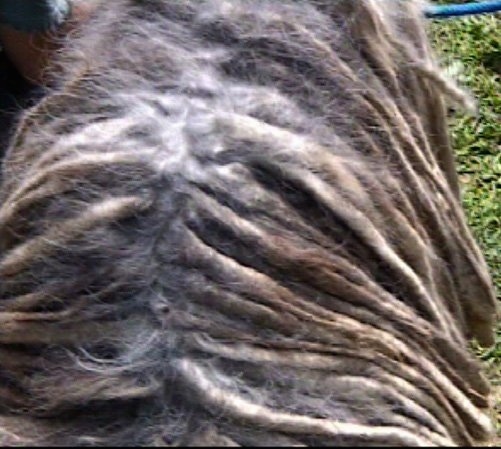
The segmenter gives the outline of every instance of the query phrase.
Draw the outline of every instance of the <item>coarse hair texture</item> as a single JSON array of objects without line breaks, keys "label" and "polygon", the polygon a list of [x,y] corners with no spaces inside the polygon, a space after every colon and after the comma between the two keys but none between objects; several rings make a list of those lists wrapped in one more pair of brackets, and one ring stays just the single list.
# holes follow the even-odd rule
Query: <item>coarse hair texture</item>
[{"label": "coarse hair texture", "polygon": [[102,2],[94,17],[65,45],[51,94],[24,116],[3,164],[0,205],[0,444],[14,446],[39,445],[125,446],[140,445],[469,445],[487,440],[493,428],[487,414],[489,387],[467,345],[471,337],[490,345],[496,304],[487,267],[465,221],[447,131],[444,101],[468,105],[471,100],[441,74],[429,48],[419,0],[115,0]]}]

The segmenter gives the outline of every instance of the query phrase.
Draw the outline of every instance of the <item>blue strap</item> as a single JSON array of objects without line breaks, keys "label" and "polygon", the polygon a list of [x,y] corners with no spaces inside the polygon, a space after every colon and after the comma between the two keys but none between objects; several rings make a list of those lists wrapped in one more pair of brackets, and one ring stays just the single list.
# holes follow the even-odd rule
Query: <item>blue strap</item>
[{"label": "blue strap", "polygon": [[479,14],[492,13],[501,11],[501,0],[491,0],[487,1],[473,2],[462,4],[434,5],[429,7],[425,12],[425,16],[429,18],[444,18]]},{"label": "blue strap", "polygon": [[9,25],[21,31],[33,33],[55,29],[61,25],[67,19],[71,12],[71,2],[68,0],[0,0],[0,23]]}]

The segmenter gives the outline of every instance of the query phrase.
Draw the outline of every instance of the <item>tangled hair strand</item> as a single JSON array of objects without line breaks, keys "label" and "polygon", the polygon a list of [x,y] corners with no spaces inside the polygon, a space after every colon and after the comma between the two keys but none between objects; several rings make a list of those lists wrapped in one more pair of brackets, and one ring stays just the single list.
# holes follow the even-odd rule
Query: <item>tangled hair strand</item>
[{"label": "tangled hair strand", "polygon": [[446,124],[445,101],[473,108],[472,100],[441,73],[429,48],[419,0],[116,0],[101,3],[97,14],[64,46],[50,93],[24,116],[2,165],[0,197],[0,444],[13,446],[44,445],[403,445],[469,445],[487,440],[493,429],[487,414],[489,386],[467,346],[469,338],[491,344],[496,305],[486,264],[465,222]]}]

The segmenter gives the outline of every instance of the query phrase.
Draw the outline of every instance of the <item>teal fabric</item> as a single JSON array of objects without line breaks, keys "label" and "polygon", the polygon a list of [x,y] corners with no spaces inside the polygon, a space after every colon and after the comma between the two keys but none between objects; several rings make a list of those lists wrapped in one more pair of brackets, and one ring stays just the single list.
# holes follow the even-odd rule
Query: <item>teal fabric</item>
[{"label": "teal fabric", "polygon": [[56,28],[64,22],[71,12],[71,2],[68,0],[0,0],[0,23],[7,24],[19,30],[29,32],[36,32],[45,31]]}]

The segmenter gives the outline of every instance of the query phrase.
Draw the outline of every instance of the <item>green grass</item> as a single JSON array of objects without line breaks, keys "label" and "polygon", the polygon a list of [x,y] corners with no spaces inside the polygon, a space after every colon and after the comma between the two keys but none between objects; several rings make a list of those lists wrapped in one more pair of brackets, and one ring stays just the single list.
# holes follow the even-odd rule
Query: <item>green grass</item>
[{"label": "green grass", "polygon": [[[459,174],[462,183],[463,199],[469,222],[489,264],[497,291],[499,301],[501,292],[501,15],[487,15],[470,18],[441,21],[435,21],[432,26],[432,35],[434,43],[445,67],[456,73],[455,77],[473,93],[479,103],[479,112],[477,118],[459,114],[451,123],[454,146],[457,156]],[[501,321],[497,329],[497,343],[493,348],[478,352],[487,365],[487,371],[493,384],[499,443],[501,440]]]}]

